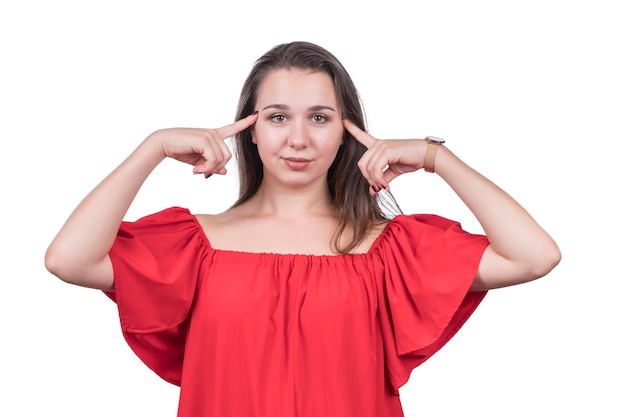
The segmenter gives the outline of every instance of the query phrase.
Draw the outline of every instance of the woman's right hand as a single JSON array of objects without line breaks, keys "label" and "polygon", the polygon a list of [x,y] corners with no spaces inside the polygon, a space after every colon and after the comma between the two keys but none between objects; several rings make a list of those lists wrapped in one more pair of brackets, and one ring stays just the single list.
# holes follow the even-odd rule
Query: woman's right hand
[{"label": "woman's right hand", "polygon": [[113,271],[108,253],[114,242],[121,223],[129,207],[145,180],[155,167],[166,157],[172,158],[193,165],[195,173],[209,175],[216,173],[222,174],[226,172],[225,166],[231,155],[223,140],[232,136],[254,124],[258,117],[255,113],[232,124],[216,129],[177,128],[160,130],[153,133],[112,172],[91,191],[76,207],[49,246],[45,258],[46,268],[53,274],[67,282],[82,286],[107,290],[112,290],[114,285]]},{"label": "woman's right hand", "polygon": [[168,157],[192,165],[194,174],[203,174],[207,177],[213,174],[226,174],[226,163],[231,159],[232,155],[224,141],[251,126],[255,123],[258,117],[256,112],[248,116],[224,127],[213,129],[191,128],[172,128],[159,130],[150,135],[149,140],[158,141],[164,158]]}]

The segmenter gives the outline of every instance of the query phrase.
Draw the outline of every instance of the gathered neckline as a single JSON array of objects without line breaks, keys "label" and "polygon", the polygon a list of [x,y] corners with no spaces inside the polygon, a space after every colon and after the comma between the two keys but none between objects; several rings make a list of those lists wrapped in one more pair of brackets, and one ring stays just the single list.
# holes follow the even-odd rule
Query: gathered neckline
[{"label": "gathered neckline", "polygon": [[351,258],[365,256],[371,256],[380,244],[383,237],[388,233],[393,223],[399,218],[405,216],[401,214],[396,215],[393,219],[389,220],[381,232],[376,238],[368,250],[365,252],[345,254],[321,254],[291,253],[269,252],[260,252],[246,251],[234,249],[224,249],[216,248],[211,245],[210,241],[203,228],[196,216],[191,213],[188,209],[185,209],[193,219],[198,231],[201,236],[204,243],[211,252],[236,255],[244,256],[271,257],[300,258],[336,259]]}]

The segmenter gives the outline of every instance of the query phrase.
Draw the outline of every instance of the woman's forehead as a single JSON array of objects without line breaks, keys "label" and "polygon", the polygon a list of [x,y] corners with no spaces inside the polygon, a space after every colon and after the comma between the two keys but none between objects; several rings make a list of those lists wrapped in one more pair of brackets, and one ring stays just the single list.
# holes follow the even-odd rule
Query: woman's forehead
[{"label": "woman's forehead", "polygon": [[302,107],[325,106],[337,109],[337,97],[334,84],[330,76],[324,72],[305,70],[291,68],[285,69],[273,70],[266,75],[259,86],[259,90],[257,94],[257,107],[263,107],[271,105],[287,107],[289,108]]}]

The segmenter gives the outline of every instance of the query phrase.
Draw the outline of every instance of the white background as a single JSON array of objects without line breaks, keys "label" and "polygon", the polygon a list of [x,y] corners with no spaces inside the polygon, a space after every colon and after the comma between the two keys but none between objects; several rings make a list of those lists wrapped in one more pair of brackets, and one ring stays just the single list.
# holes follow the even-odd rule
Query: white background
[{"label": "white background", "polygon": [[[1,227],[0,270],[2,274],[0,373],[4,388],[0,394],[0,416],[176,416],[178,389],[157,377],[137,359],[122,339],[114,303],[99,292],[65,284],[48,273],[43,266],[44,251],[76,203],[149,134],[158,128],[178,126],[217,127],[232,122],[240,88],[254,60],[277,43],[306,39],[326,47],[344,63],[359,88],[365,103],[371,133],[381,138],[441,136],[455,153],[517,198],[559,243],[564,260],[547,278],[521,286],[493,291],[458,335],[434,357],[416,370],[401,392],[406,416],[626,416],[624,401],[624,234],[624,194],[623,143],[626,138],[625,15],[617,1],[463,1],[395,2],[193,1],[3,1],[0,7],[0,41]],[[219,212],[231,204],[236,194],[234,168],[229,176],[206,180],[192,174],[189,166],[166,161],[153,173],[128,213],[128,220],[174,205],[189,207],[193,212]],[[435,212],[461,221],[466,230],[480,231],[478,224],[438,177],[419,172],[397,179],[391,186],[405,212]]]}]

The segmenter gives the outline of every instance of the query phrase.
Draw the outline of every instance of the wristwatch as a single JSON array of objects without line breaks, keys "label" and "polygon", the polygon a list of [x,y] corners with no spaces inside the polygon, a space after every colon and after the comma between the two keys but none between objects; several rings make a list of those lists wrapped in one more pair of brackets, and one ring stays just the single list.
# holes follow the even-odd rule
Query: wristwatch
[{"label": "wristwatch", "polygon": [[437,149],[441,144],[445,143],[445,140],[441,138],[433,136],[426,136],[425,140],[427,141],[427,149],[424,160],[424,169],[426,172],[433,173],[436,171],[434,166]]}]

